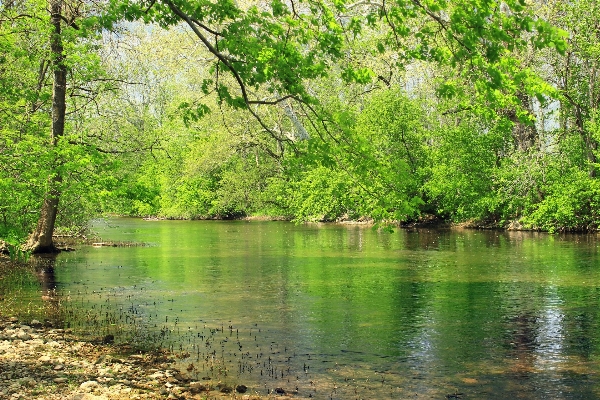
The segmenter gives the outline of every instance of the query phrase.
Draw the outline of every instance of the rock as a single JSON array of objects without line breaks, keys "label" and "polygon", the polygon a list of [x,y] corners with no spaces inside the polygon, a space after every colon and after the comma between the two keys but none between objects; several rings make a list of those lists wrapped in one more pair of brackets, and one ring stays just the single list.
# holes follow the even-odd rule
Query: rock
[{"label": "rock", "polygon": [[190,380],[187,375],[188,374],[176,373],[173,377],[179,381],[180,382],[189,382]]},{"label": "rock", "polygon": [[33,328],[41,328],[43,326],[41,322],[35,319],[31,321],[30,324]]},{"label": "rock", "polygon": [[245,393],[247,390],[247,386],[243,385],[240,385],[236,386],[236,391],[239,393]]},{"label": "rock", "polygon": [[227,394],[232,392],[234,390],[231,387],[227,386],[223,386],[220,390],[221,393],[225,393]]},{"label": "rock", "polygon": [[98,387],[99,385],[100,384],[96,381],[85,381],[87,382],[83,382],[80,386],[80,389],[86,391],[90,391]]},{"label": "rock", "polygon": [[100,364],[102,363],[109,364],[113,362],[113,357],[109,355],[102,355],[93,363],[96,364]]},{"label": "rock", "polygon": [[71,400],[106,400],[106,397],[104,396],[96,396],[92,394],[86,393],[84,394],[75,394],[72,398],[71,396]]},{"label": "rock", "polygon": [[39,363],[40,362],[46,364],[50,363],[51,359],[49,356],[45,355],[44,355],[38,358]]},{"label": "rock", "polygon": [[57,364],[54,368],[55,371],[59,371],[64,369],[64,366],[60,364],[58,366]]},{"label": "rock", "polygon": [[30,377],[29,377],[22,379],[22,384],[25,386],[31,387],[31,388],[36,386],[36,380]]},{"label": "rock", "polygon": [[68,380],[67,378],[63,377],[58,377],[60,378],[55,378],[53,381],[58,384],[66,383]]},{"label": "rock", "polygon": [[161,379],[165,377],[165,376],[162,372],[156,371],[158,372],[155,372],[151,375],[149,375],[149,378],[154,379]]},{"label": "rock", "polygon": [[191,392],[195,394],[206,391],[210,390],[209,389],[208,387],[200,382],[192,382],[189,384],[190,392]]},{"label": "rock", "polygon": [[31,335],[30,335],[24,331],[19,331],[16,336],[17,338],[24,341],[29,340],[31,339]]}]

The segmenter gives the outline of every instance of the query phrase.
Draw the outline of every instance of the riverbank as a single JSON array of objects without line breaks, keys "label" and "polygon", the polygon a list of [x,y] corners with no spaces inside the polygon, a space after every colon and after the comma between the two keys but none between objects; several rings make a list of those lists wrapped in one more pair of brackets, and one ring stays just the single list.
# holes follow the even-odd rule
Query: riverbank
[{"label": "riverbank", "polygon": [[167,399],[192,399],[225,398],[256,399],[260,397],[247,394],[244,385],[233,388],[209,380],[193,381],[187,373],[174,368],[175,357],[165,351],[155,351],[143,354],[132,354],[126,346],[94,343],[83,341],[69,330],[46,327],[34,319],[28,323],[3,316],[0,320],[0,399],[76,400]]},{"label": "riverbank", "polygon": [[[243,385],[233,387],[200,375],[177,369],[176,355],[162,349],[143,352],[124,344],[115,344],[110,335],[101,339],[80,337],[71,330],[54,325],[48,320],[41,321],[24,317],[19,318],[6,315],[15,305],[2,304],[0,315],[0,399],[79,400],[171,399],[218,399],[223,398],[254,399],[266,398],[254,394]],[[20,270],[26,272],[33,268],[29,265],[13,261],[0,254],[0,280],[8,279],[9,271]],[[16,300],[5,296],[4,289],[0,293],[0,302],[12,303]],[[0,282],[0,288],[7,283]]]}]

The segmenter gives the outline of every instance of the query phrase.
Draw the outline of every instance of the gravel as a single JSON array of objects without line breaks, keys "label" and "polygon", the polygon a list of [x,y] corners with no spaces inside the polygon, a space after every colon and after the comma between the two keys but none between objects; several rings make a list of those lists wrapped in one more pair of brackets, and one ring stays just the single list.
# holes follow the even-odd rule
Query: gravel
[{"label": "gravel", "polygon": [[262,397],[241,393],[247,389],[242,385],[234,390],[219,382],[208,381],[194,382],[189,376],[175,368],[175,358],[167,352],[155,352],[143,354],[133,354],[126,347],[109,344],[99,344],[83,341],[68,330],[45,328],[37,321],[22,322],[14,319],[0,317],[0,399],[83,400],[142,399],[217,399],[225,398],[248,399],[258,399]]}]

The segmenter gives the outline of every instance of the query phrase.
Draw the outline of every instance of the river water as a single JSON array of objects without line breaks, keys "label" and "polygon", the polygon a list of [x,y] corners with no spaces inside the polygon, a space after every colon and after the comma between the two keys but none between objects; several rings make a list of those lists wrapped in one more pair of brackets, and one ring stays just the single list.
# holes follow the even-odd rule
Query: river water
[{"label": "river water", "polygon": [[299,398],[348,399],[419,398],[497,399],[501,398],[548,399],[600,398],[600,284],[599,241],[596,235],[557,236],[530,233],[462,230],[398,230],[393,233],[377,232],[368,227],[347,225],[296,225],[285,222],[204,221],[146,221],[135,219],[115,219],[94,222],[94,230],[105,240],[147,243],[142,247],[83,247],[75,252],[59,254],[55,267],[55,279],[61,296],[79,304],[77,314],[89,312],[93,319],[107,319],[98,332],[108,332],[124,321],[134,321],[159,334],[180,357],[180,363],[193,377],[241,383],[262,395],[282,390]]}]

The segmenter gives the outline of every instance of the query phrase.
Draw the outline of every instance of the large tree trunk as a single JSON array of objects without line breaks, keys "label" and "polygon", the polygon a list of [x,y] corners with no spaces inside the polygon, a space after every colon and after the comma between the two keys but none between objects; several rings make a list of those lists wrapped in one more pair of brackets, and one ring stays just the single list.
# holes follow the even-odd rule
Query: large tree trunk
[{"label": "large tree trunk", "polygon": [[[66,108],[66,90],[67,68],[64,62],[64,51],[61,36],[61,17],[63,0],[49,0],[53,30],[50,40],[52,59],[53,74],[52,123],[50,146],[56,146],[60,137],[64,134]],[[38,223],[35,230],[30,236],[25,248],[34,253],[52,252],[56,250],[52,240],[60,196],[60,186],[62,178],[56,169],[53,175],[49,180],[49,189],[45,196]]]}]

